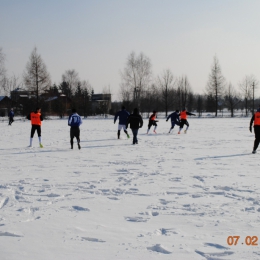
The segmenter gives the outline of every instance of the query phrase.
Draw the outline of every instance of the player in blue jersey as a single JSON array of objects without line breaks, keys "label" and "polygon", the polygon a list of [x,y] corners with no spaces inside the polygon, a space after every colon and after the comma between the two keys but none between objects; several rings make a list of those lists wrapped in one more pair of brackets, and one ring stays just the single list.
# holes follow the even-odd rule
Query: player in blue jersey
[{"label": "player in blue jersey", "polygon": [[169,121],[167,120],[171,119],[171,127],[169,131],[169,133],[170,133],[172,129],[173,129],[175,125],[180,125],[179,110],[176,110],[176,111],[172,113],[167,117],[166,121]]},{"label": "player in blue jersey", "polygon": [[117,112],[114,118],[114,125],[116,122],[117,118],[119,118],[118,130],[117,135],[119,140],[120,138],[120,132],[122,128],[126,134],[129,139],[130,137],[126,129],[126,126],[127,120],[130,114],[125,108],[126,107],[122,106],[121,110]]},{"label": "player in blue jersey", "polygon": [[10,110],[8,115],[9,119],[9,125],[13,125],[12,124],[14,121],[13,117],[14,119],[14,112],[12,107],[11,110]]},{"label": "player in blue jersey", "polygon": [[73,149],[73,141],[74,137],[76,137],[78,146],[78,149],[81,149],[80,142],[80,125],[82,124],[82,120],[80,116],[77,113],[76,109],[72,109],[72,113],[69,117],[68,121],[68,125],[71,127],[70,130],[70,137],[71,149]]}]

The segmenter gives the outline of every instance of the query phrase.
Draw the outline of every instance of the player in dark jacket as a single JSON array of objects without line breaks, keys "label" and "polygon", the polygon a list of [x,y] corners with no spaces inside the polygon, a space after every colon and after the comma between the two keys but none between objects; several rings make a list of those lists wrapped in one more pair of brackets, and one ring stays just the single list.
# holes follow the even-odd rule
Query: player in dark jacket
[{"label": "player in dark jacket", "polygon": [[139,128],[141,128],[143,125],[143,121],[142,117],[139,113],[138,109],[136,107],[133,112],[128,118],[126,125],[126,129],[127,129],[129,124],[133,134],[133,144],[138,144],[138,141],[137,136]]},{"label": "player in dark jacket", "polygon": [[166,121],[169,121],[167,120],[171,119],[171,127],[169,131],[169,134],[174,127],[176,123],[176,125],[180,125],[179,110],[176,110],[176,111],[172,113],[167,117]]},{"label": "player in dark jacket", "polygon": [[260,104],[259,107],[252,117],[250,122],[250,126],[249,129],[251,133],[252,131],[252,125],[254,122],[254,128],[255,138],[254,145],[252,153],[256,153],[256,151],[260,142]]},{"label": "player in dark jacket", "polygon": [[186,133],[187,133],[188,127],[189,129],[189,124],[187,120],[187,115],[191,115],[196,116],[196,115],[187,111],[186,110],[184,107],[180,113],[180,120],[181,118],[180,126],[178,134],[180,134],[181,131],[185,123],[186,127],[187,126],[185,131],[183,132]]},{"label": "player in dark jacket", "polygon": [[9,117],[9,125],[10,125],[14,122],[13,117],[14,119],[14,112],[12,107],[11,110],[10,110],[8,115]]},{"label": "player in dark jacket", "polygon": [[70,130],[70,137],[71,149],[73,149],[73,141],[74,137],[76,137],[78,146],[78,149],[81,149],[80,142],[80,125],[82,124],[82,120],[80,116],[77,114],[76,109],[72,109],[72,113],[69,117],[68,121],[68,125],[71,127]]},{"label": "player in dark jacket", "polygon": [[116,122],[117,118],[119,118],[118,131],[117,136],[118,134],[118,139],[120,139],[120,132],[122,128],[123,128],[123,129],[129,139],[130,137],[128,133],[127,134],[126,126],[127,120],[130,114],[125,108],[126,107],[122,106],[121,111],[118,111],[115,116],[114,119],[114,125]]}]

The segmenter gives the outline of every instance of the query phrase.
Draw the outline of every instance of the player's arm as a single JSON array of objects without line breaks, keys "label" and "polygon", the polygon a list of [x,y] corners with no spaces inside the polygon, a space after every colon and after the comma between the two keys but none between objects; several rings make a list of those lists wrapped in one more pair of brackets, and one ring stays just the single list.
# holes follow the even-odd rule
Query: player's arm
[{"label": "player's arm", "polygon": [[252,125],[254,121],[255,117],[255,115],[253,115],[250,121],[250,124],[249,129],[251,133],[252,131]]}]

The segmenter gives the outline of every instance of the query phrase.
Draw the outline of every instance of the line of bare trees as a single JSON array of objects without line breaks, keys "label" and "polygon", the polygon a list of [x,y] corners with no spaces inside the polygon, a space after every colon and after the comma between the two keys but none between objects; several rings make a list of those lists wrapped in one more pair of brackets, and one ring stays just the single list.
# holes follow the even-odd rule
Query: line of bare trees
[{"label": "line of bare trees", "polygon": [[[216,117],[220,111],[226,108],[230,111],[231,116],[234,116],[234,110],[239,108],[245,110],[245,116],[254,111],[257,98],[256,93],[259,83],[254,75],[247,75],[238,83],[236,88],[231,82],[228,83],[222,73],[218,59],[215,55],[210,71],[208,80],[203,94],[195,94],[188,79],[187,75],[176,77],[170,69],[165,69],[159,76],[154,76],[152,70],[152,64],[150,59],[142,53],[138,55],[133,51],[127,58],[125,67],[121,73],[120,95],[122,101],[130,110],[137,106],[141,111],[150,113],[153,110],[165,112],[166,117],[171,110],[186,108],[191,111],[196,110],[199,115],[203,112],[214,112]],[[15,75],[8,77],[5,67],[5,56],[1,47],[0,50],[0,88],[6,95],[10,95],[10,91],[21,86],[36,93],[36,103],[38,104],[40,95],[54,87],[51,82],[51,78],[46,66],[42,58],[38,53],[36,46],[29,57],[21,83]],[[75,70],[66,70],[61,77],[61,83],[57,86],[59,92],[74,100],[74,105],[79,107],[83,99],[86,100],[86,92],[89,99],[94,92],[90,83],[86,80],[81,81],[78,74]]]},{"label": "line of bare trees", "polygon": [[30,55],[24,71],[22,80],[19,82],[19,78],[14,75],[10,77],[7,76],[7,72],[5,68],[5,55],[0,47],[0,90],[4,95],[9,96],[11,91],[12,91],[19,87],[35,93],[36,99],[33,99],[27,102],[29,109],[35,108],[35,106],[44,106],[44,100],[39,97],[44,94],[48,93],[54,95],[62,95],[67,97],[72,100],[72,105],[80,110],[84,115],[88,114],[86,110],[90,111],[90,102],[91,96],[94,92],[94,90],[89,82],[85,80],[80,80],[78,73],[74,70],[67,70],[62,74],[61,78],[61,82],[58,86],[55,84],[52,85],[51,78],[46,66],[41,56],[38,52],[36,46]]},{"label": "line of bare trees", "polygon": [[214,112],[217,118],[219,112],[226,108],[230,111],[231,118],[233,117],[235,109],[240,109],[245,110],[246,117],[251,110],[252,114],[255,108],[256,92],[259,82],[253,75],[247,76],[238,84],[238,90],[234,87],[232,83],[228,83],[222,74],[220,65],[216,56],[214,57],[208,80],[204,93],[200,95],[193,92],[187,76],[175,77],[169,68],[164,70],[161,75],[154,77],[152,71],[152,65],[150,59],[142,53],[137,56],[133,51],[128,57],[125,67],[121,75],[122,80],[120,90],[122,101],[130,110],[137,106],[143,112],[150,112],[153,110],[164,112],[166,117],[169,111],[185,108],[191,111],[196,110],[200,116],[204,112]]}]

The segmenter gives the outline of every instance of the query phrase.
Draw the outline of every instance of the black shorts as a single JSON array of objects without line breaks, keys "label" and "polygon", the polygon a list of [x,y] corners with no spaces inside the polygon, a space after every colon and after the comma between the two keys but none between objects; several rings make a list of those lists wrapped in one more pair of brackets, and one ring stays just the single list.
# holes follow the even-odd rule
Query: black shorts
[{"label": "black shorts", "polygon": [[41,126],[39,125],[32,125],[31,132],[31,137],[32,139],[36,130],[39,138],[40,136],[41,138]]},{"label": "black shorts", "polygon": [[254,127],[255,139],[260,139],[260,126],[257,125],[255,126]]},{"label": "black shorts", "polygon": [[80,128],[78,127],[71,127],[70,132],[70,138],[73,140],[75,136],[78,141],[80,138]]},{"label": "black shorts", "polygon": [[152,125],[157,126],[156,121],[152,120],[149,120],[148,127],[150,129]]},{"label": "black shorts", "polygon": [[184,124],[185,125],[189,126],[189,124],[187,120],[185,119],[181,119],[180,126],[180,128],[183,128]]}]

